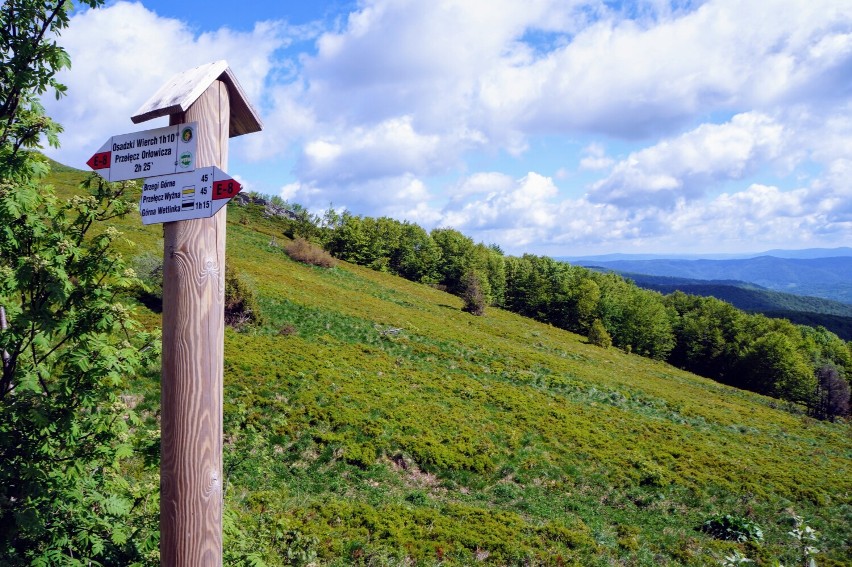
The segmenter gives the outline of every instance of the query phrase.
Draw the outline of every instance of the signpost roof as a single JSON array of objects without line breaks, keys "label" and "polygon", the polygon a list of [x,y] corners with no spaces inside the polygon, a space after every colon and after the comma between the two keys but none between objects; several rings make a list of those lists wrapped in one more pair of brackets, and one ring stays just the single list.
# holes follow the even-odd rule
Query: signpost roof
[{"label": "signpost roof", "polygon": [[185,112],[215,80],[221,80],[227,85],[230,92],[230,111],[229,138],[262,130],[262,123],[256,111],[248,100],[242,88],[225,60],[220,60],[176,74],[168,81],[150,98],[139,109],[131,118],[134,123],[138,123],[162,116]]}]

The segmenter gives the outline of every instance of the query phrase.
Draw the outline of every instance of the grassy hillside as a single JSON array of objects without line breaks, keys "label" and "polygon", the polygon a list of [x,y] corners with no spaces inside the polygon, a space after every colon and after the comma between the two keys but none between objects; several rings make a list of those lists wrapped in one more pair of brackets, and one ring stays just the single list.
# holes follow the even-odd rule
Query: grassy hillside
[{"label": "grassy hillside", "polygon": [[[257,292],[267,322],[261,328],[225,334],[225,540],[227,564],[410,565],[716,565],[735,549],[766,565],[775,557],[794,565],[797,551],[789,535],[795,513],[820,532],[818,565],[849,565],[852,517],[852,438],[848,424],[814,421],[769,399],[730,388],[650,360],[588,345],[584,338],[492,308],[481,318],[461,312],[462,300],[420,284],[343,263],[328,270],[292,262],[283,252],[281,228],[255,208],[228,206],[228,261]],[[764,540],[740,543],[715,539],[699,529],[706,520],[726,513],[761,526]],[[143,227],[139,218],[129,218],[120,227],[136,245],[125,253],[161,252],[161,226]],[[129,392],[153,420],[157,415],[159,386],[157,380],[137,380]],[[59,169],[56,186],[70,187],[78,173]],[[144,319],[154,324],[158,317],[148,311]]]}]

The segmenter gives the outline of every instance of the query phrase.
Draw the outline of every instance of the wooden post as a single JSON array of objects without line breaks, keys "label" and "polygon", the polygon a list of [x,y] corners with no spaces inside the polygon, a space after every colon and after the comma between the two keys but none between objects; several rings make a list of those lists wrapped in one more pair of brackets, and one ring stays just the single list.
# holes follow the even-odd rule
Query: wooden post
[{"label": "wooden post", "polygon": [[[162,355],[160,545],[162,566],[222,566],[222,436],[226,207],[210,218],[164,223],[163,348]],[[198,121],[197,167],[214,166],[227,171],[230,111],[228,87],[216,79],[185,112],[171,115],[171,124]]]},{"label": "wooden post", "polygon": [[[222,523],[223,489],[222,466],[225,241],[226,237],[226,211],[224,207],[209,218],[164,223],[163,343],[161,389],[161,457],[160,538],[161,564],[170,567],[222,566]],[[262,123],[226,61],[216,61],[176,74],[130,117],[135,124],[168,114],[172,125],[188,122],[198,122],[195,169],[212,166],[227,171],[229,138],[262,130]]]}]

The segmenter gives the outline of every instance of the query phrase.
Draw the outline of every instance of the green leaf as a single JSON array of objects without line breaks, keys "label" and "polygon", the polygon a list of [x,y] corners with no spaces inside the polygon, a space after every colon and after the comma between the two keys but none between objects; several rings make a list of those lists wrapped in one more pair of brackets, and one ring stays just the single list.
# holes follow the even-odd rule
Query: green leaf
[{"label": "green leaf", "polygon": [[104,502],[104,508],[108,514],[115,516],[126,516],[132,507],[132,503],[126,499],[113,495],[106,498]]}]

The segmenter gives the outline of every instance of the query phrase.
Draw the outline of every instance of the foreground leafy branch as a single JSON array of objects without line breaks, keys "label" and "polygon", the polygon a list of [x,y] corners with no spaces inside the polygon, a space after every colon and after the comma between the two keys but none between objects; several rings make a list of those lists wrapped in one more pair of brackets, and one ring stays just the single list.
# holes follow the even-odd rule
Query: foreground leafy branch
[{"label": "foreground leafy branch", "polygon": [[[122,299],[139,283],[114,246],[120,234],[105,223],[132,210],[132,205],[125,197],[126,185],[111,185],[91,176],[84,185],[84,194],[63,202],[42,181],[49,169],[48,160],[33,151],[45,141],[56,147],[61,127],[45,114],[39,98],[52,89],[58,99],[66,90],[56,79],[56,72],[71,65],[67,53],[56,41],[70,20],[71,2],[61,1],[8,0],[0,8],[0,326],[1,365],[0,388],[0,565],[125,565],[156,561],[157,533],[154,506],[149,497],[156,489],[125,473],[137,436],[145,433],[137,417],[119,395],[128,378],[150,370],[159,354],[159,336],[141,329]],[[103,0],[83,0],[82,4],[96,8]]]},{"label": "foreground leafy branch", "polygon": [[34,182],[0,185],[0,302],[7,317],[7,328],[0,333],[0,349],[5,352],[0,387],[0,503],[0,562],[9,565],[59,561],[58,556],[99,558],[113,565],[145,553],[146,539],[130,541],[129,533],[142,528],[130,521],[135,502],[130,485],[119,475],[120,466],[132,453],[132,434],[139,421],[118,396],[127,378],[154,367],[159,353],[159,336],[142,330],[121,298],[139,284],[113,247],[120,234],[111,226],[92,234],[97,223],[129,211],[131,204],[122,197],[126,187],[88,179],[88,194],[60,203],[49,189]]}]

